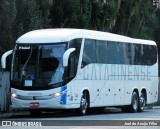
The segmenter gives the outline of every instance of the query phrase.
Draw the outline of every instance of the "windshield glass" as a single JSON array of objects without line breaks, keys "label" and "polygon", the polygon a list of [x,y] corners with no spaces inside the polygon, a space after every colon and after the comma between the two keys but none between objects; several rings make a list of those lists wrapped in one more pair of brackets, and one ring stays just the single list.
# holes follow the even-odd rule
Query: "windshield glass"
[{"label": "windshield glass", "polygon": [[67,43],[60,43],[62,44],[48,45],[27,45],[23,46],[17,45],[14,52],[13,58],[13,62],[11,76],[11,81],[21,86],[31,87],[32,86],[47,86],[63,82],[64,69],[62,65],[62,63],[63,55],[67,48]]}]

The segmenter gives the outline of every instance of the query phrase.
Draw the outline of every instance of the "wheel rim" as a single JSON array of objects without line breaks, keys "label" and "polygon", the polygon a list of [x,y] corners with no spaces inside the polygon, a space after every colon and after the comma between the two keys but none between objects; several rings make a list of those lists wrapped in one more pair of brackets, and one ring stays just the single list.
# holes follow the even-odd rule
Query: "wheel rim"
[{"label": "wheel rim", "polygon": [[145,105],[145,99],[143,95],[141,95],[140,100],[140,108],[143,109]]},{"label": "wheel rim", "polygon": [[82,97],[81,102],[81,109],[83,114],[85,114],[87,109],[88,105],[87,101],[85,97]]},{"label": "wheel rim", "polygon": [[136,111],[138,108],[138,98],[136,94],[137,93],[134,93],[133,100],[133,109]]}]

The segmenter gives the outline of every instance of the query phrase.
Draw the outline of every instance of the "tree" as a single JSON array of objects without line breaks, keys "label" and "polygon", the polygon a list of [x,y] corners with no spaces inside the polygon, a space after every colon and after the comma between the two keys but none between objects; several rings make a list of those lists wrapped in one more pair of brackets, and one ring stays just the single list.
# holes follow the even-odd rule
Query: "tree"
[{"label": "tree", "polygon": [[[76,16],[72,18],[77,20],[73,23],[76,23],[75,27],[80,28],[88,28],[89,27],[90,15],[90,11],[89,13],[90,9],[89,11],[90,6],[88,5],[90,5],[89,0],[74,0],[78,2],[75,3],[76,6],[74,6],[74,10],[76,10],[75,15]],[[73,25],[72,27],[74,27]]]},{"label": "tree", "polygon": [[16,24],[14,25],[16,38],[17,38],[23,34],[29,31],[37,29],[48,28],[51,26],[49,24],[50,20],[49,16],[50,10],[49,12],[50,7],[52,4],[52,0],[34,0],[16,0],[17,10]]},{"label": "tree", "polygon": [[16,4],[15,0],[1,0],[1,3],[0,8],[1,12],[0,17],[1,17],[0,24],[1,31],[0,36],[0,48],[2,53],[4,53],[4,52],[12,47],[13,47],[14,44],[13,39],[14,39],[13,26],[12,26],[15,22],[17,12],[16,8]]},{"label": "tree", "polygon": [[146,0],[0,0],[0,31],[1,29],[0,38],[0,54],[12,48],[15,44],[16,39],[20,36],[29,31],[37,29],[50,28],[65,28],[63,27],[72,28],[81,28],[112,32],[113,33],[125,35],[137,38],[150,39],[155,40],[158,44],[160,41],[159,37],[160,33],[160,13],[159,4],[154,7],[152,1]]},{"label": "tree", "polygon": [[102,7],[99,1],[92,0],[94,1],[91,0],[90,3],[90,28],[96,30],[98,30],[100,28],[101,24],[100,21],[101,23],[101,17]]},{"label": "tree", "polygon": [[156,42],[157,43],[158,43],[160,49],[160,9],[158,10],[157,11],[155,14],[157,17],[157,25],[155,26],[154,33],[154,39]]},{"label": "tree", "polygon": [[89,24],[89,10],[88,8],[89,4],[89,0],[64,0],[66,1],[58,0],[54,0],[53,4],[51,8],[51,11],[50,16],[52,20],[51,21],[52,27],[58,27],[63,28],[61,27],[76,28],[88,28]]}]

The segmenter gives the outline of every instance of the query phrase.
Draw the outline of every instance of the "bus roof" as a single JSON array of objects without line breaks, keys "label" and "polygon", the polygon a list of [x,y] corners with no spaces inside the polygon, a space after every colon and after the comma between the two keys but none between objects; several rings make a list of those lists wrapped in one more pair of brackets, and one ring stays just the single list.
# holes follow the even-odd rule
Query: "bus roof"
[{"label": "bus roof", "polygon": [[153,41],[149,40],[136,39],[124,36],[123,36],[116,34],[112,34],[112,33],[96,31],[92,30],[79,29],[59,28],[61,29],[44,29],[31,31],[23,35],[17,39],[16,43],[21,44],[34,44],[49,43],[66,42],[76,38],[85,38],[101,40],[113,41],[124,42],[131,43],[146,44],[155,45],[157,44]]}]

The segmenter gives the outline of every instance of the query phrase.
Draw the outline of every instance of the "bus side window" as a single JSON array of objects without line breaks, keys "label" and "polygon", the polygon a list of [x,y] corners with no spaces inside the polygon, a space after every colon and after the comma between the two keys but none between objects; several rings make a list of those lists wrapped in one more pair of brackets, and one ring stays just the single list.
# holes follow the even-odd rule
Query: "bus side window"
[{"label": "bus side window", "polygon": [[134,65],[140,65],[141,64],[140,59],[141,61],[141,45],[137,44],[135,44],[135,52],[134,61]]},{"label": "bus side window", "polygon": [[107,48],[108,50],[107,42],[105,41],[97,40],[96,43],[96,52],[95,50],[97,58],[97,63],[107,64],[108,62],[108,53]]},{"label": "bus side window", "polygon": [[119,60],[119,64],[125,64],[125,44],[121,42],[119,43],[118,44],[118,52]]},{"label": "bus side window", "polygon": [[152,45],[149,46],[150,55],[148,60],[148,64],[151,65],[152,65],[156,64],[157,60],[157,56],[154,55],[157,55],[157,50],[156,46]]},{"label": "bus side window", "polygon": [[109,61],[108,59],[110,65],[111,64],[119,64],[120,61],[119,60],[118,47],[118,46],[117,42],[108,41],[108,57]]},{"label": "bus side window", "polygon": [[96,53],[96,49],[95,42],[97,41],[94,41],[96,40],[86,39],[84,45],[83,57],[82,62],[82,67],[81,65],[82,68],[91,63],[97,63]]}]

